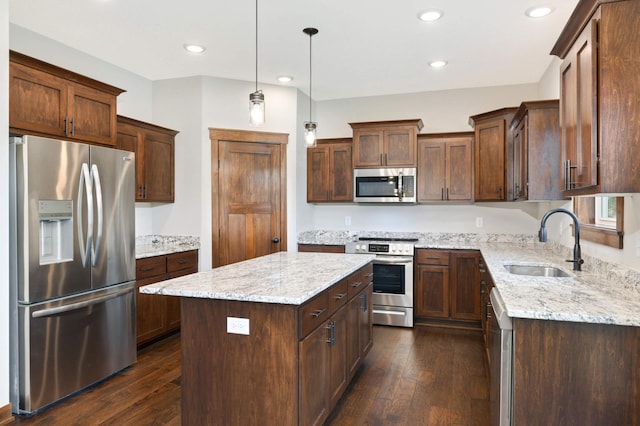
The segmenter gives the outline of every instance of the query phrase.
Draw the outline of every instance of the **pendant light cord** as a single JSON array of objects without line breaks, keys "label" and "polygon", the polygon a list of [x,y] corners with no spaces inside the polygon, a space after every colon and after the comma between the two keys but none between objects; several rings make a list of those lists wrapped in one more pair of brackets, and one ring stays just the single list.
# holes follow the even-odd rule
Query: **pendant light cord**
[{"label": "pendant light cord", "polygon": [[309,50],[310,54],[309,56],[310,72],[309,71],[310,79],[309,84],[310,88],[309,94],[310,102],[310,117],[309,121],[312,122],[312,37],[312,33],[309,34],[310,46]]},{"label": "pendant light cord", "polygon": [[255,70],[256,92],[258,91],[258,0],[256,0],[255,3],[255,41],[256,45],[255,54]]}]

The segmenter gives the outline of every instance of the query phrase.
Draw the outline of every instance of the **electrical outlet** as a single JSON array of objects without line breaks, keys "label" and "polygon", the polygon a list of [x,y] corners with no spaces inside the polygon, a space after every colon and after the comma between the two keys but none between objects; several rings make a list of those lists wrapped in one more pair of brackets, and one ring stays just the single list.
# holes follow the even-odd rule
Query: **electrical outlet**
[{"label": "electrical outlet", "polygon": [[481,217],[476,217],[475,222],[475,226],[478,228],[482,228],[483,226],[483,218]]},{"label": "electrical outlet", "polygon": [[250,322],[248,318],[227,317],[227,333],[234,334],[249,335],[250,326]]},{"label": "electrical outlet", "polygon": [[351,216],[345,216],[344,221],[345,225],[347,226],[351,226]]}]

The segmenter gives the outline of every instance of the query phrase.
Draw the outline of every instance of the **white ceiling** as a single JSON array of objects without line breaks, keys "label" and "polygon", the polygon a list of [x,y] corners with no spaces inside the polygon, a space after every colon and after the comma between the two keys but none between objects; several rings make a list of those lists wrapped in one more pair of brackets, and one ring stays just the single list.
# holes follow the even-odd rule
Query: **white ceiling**
[{"label": "white ceiling", "polygon": [[[551,61],[550,51],[578,0],[259,0],[259,79],[260,83],[277,84],[276,77],[283,73],[295,78],[288,84],[309,93],[309,38],[301,29],[311,26],[320,30],[313,38],[313,99],[320,100],[538,82]],[[255,0],[9,0],[10,22],[89,54],[152,80],[204,75],[251,81],[255,81]],[[546,18],[532,19],[524,15],[525,9],[538,4],[549,4],[556,10]],[[417,19],[418,12],[432,8],[444,10],[444,18],[428,24]],[[206,52],[198,57],[183,50],[184,43],[197,43],[207,46]],[[445,59],[449,64],[441,70],[431,69],[427,64],[434,59]]]}]

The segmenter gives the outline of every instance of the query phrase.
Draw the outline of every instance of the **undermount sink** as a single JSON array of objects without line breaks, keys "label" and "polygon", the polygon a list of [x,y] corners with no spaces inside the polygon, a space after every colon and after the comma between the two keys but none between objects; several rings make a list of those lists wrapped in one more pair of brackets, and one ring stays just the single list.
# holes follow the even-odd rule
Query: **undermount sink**
[{"label": "undermount sink", "polygon": [[529,265],[509,264],[503,265],[507,271],[512,274],[521,275],[531,276],[548,277],[570,277],[571,275],[564,271],[558,268],[551,266]]}]

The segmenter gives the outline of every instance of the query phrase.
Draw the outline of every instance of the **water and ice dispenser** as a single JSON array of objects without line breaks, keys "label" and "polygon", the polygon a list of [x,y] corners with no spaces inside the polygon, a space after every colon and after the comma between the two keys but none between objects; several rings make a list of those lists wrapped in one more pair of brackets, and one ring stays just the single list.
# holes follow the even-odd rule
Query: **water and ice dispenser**
[{"label": "water and ice dispenser", "polygon": [[73,200],[38,200],[39,220],[39,259],[41,265],[56,263],[60,263],[73,260]]}]

